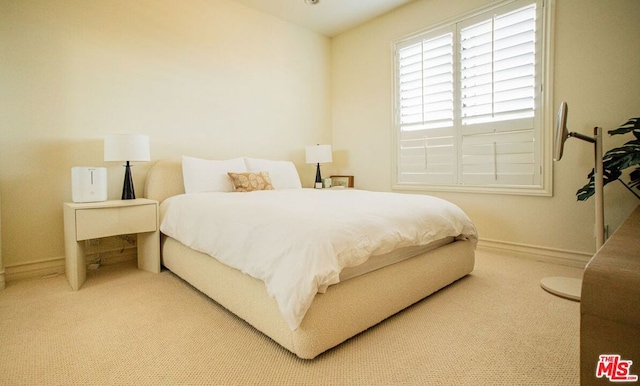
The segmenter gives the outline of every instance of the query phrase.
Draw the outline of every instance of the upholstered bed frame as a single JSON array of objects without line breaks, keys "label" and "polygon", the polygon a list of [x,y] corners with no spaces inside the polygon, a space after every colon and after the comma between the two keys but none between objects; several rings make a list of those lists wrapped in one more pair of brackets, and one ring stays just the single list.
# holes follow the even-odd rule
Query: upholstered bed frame
[{"label": "upholstered bed frame", "polygon": [[[317,295],[298,329],[291,331],[279,313],[275,300],[269,297],[263,282],[225,265],[207,255],[188,248],[179,242],[163,235],[161,243],[162,262],[165,267],[300,358],[311,359],[455,281],[471,272],[474,266],[474,247],[471,241],[456,241],[423,254],[328,287],[326,293]],[[163,202],[168,197],[184,193],[181,160],[160,160],[151,169],[147,177],[145,189],[145,197]]]}]

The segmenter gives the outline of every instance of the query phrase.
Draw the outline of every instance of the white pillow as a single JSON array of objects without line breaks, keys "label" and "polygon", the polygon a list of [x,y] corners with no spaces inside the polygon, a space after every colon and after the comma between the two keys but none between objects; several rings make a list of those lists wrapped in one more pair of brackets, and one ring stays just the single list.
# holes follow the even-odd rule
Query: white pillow
[{"label": "white pillow", "polygon": [[301,189],[302,187],[298,173],[292,161],[276,161],[263,159],[245,158],[246,166],[249,172],[264,171],[268,172],[274,189]]},{"label": "white pillow", "polygon": [[226,160],[209,160],[183,156],[182,160],[183,180],[186,193],[213,192],[231,192],[235,191],[233,184],[227,173],[230,172],[247,172],[246,166],[243,158],[238,158]]}]

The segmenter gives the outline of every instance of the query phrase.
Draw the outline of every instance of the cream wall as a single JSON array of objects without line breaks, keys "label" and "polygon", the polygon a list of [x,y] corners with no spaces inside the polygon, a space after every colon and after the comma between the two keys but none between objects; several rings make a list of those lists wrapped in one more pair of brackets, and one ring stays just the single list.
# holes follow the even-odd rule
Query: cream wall
[{"label": "cream wall", "polygon": [[[393,62],[391,48],[394,40],[491,3],[487,0],[450,1],[446,0],[418,0],[406,6],[332,39],[332,100],[334,149],[341,155],[337,172],[354,174],[358,188],[378,190],[391,190]],[[569,129],[591,135],[594,126],[601,126],[608,130],[616,128],[630,117],[640,116],[640,23],[640,3],[636,0],[557,0],[555,23],[555,70],[553,86],[554,110],[564,100],[570,106]],[[564,159],[555,165],[554,197],[529,197],[485,194],[433,193],[459,204],[477,224],[482,239],[505,243],[581,253],[591,253],[595,250],[594,229],[594,201],[576,202],[575,192],[586,183],[586,176],[593,166],[593,146],[573,138],[566,143]],[[617,182],[605,187],[606,223],[615,230],[639,202]],[[605,138],[604,149],[610,149],[615,138]],[[616,144],[632,139],[628,137]]]},{"label": "cream wall", "polygon": [[[64,256],[62,217],[62,203],[71,200],[70,171],[71,166],[107,166],[109,175],[109,199],[119,199],[122,186],[123,168],[117,164],[103,162],[102,139],[108,133],[130,132],[150,135],[152,160],[188,155],[219,159],[244,155],[276,159],[292,159],[297,165],[304,184],[310,186],[314,176],[314,166],[304,164],[304,145],[330,142],[330,42],[327,38],[230,1],[220,0],[120,0],[98,1],[72,0],[0,0],[0,170],[2,234],[2,256],[7,270],[29,263],[59,259]],[[144,177],[151,163],[135,163],[133,170],[137,196],[143,195]]]},{"label": "cream wall", "polygon": [[[2,221],[1,218],[1,212],[0,215],[0,289],[4,289],[6,280],[5,279],[5,273],[3,261],[2,256],[2,246],[1,233],[2,235],[1,228]],[[0,203],[0,208],[1,206],[1,201]]]},{"label": "cream wall", "polygon": [[[419,0],[331,40],[228,0],[157,0],[88,2],[80,0],[45,1],[0,1],[0,179],[1,255],[7,270],[30,263],[63,258],[62,203],[71,199],[69,169],[73,166],[107,166],[109,171],[109,199],[119,199],[122,183],[122,167],[102,161],[102,139],[107,133],[132,132],[149,134],[153,160],[185,154],[214,158],[248,155],[269,158],[287,158],[295,161],[306,187],[313,180],[314,168],[304,164],[303,146],[314,143],[334,143],[334,163],[322,171],[355,174],[358,188],[390,191],[391,177],[392,42],[400,37],[487,4],[490,0]],[[640,50],[636,49],[640,36],[640,3],[636,0],[556,0],[554,107],[564,100],[570,103],[569,129],[587,134],[595,124],[611,130],[630,117],[640,115]],[[555,165],[554,197],[523,197],[496,195],[436,193],[462,206],[477,223],[482,239],[561,250],[589,253],[593,251],[593,201],[576,202],[574,192],[585,183],[592,161],[590,145],[570,139],[563,160]],[[615,229],[639,202],[616,183],[605,188],[607,223]],[[152,163],[135,163],[134,177],[138,195],[143,195],[144,175]],[[605,149],[612,147],[615,139],[605,138]]]}]

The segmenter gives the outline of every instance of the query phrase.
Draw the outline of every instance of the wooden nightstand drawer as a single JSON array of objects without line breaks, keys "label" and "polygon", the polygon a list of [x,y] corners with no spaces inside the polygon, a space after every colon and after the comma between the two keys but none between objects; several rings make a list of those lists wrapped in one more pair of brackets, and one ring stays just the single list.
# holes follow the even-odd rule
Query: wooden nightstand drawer
[{"label": "wooden nightstand drawer", "polygon": [[76,217],[76,241],[133,233],[153,232],[157,230],[157,221],[156,204],[145,205],[114,207],[79,209],[75,211]]}]

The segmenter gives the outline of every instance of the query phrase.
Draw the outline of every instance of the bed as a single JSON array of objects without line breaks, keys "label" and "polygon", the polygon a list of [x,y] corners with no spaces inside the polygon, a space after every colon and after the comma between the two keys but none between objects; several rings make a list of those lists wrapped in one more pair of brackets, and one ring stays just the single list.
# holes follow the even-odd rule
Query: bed
[{"label": "bed", "polygon": [[[285,312],[292,298],[303,297],[296,295],[283,300],[278,289],[273,287],[273,273],[259,279],[262,269],[255,272],[224,259],[227,250],[217,245],[207,249],[189,239],[178,240],[182,229],[190,226],[201,230],[205,226],[185,218],[189,206],[180,207],[179,202],[199,208],[210,198],[207,190],[212,186],[201,186],[202,175],[211,175],[211,168],[193,168],[193,162],[199,162],[201,167],[209,160],[197,160],[184,157],[159,161],[150,169],[145,186],[145,197],[160,201],[162,265],[300,358],[311,359],[369,328],[472,272],[477,235],[472,223],[457,224],[460,234],[437,235],[435,240],[424,245],[407,245],[401,242],[393,250],[387,251],[389,244],[367,253],[376,252],[376,259],[359,256],[342,259],[336,268],[327,269],[324,265],[311,281],[311,298],[301,306],[289,307],[295,311],[290,315]],[[244,169],[239,171],[268,170],[276,188],[273,192],[229,193],[214,193],[212,201],[231,200],[223,205],[212,204],[226,207],[236,200],[258,201],[271,196],[285,194],[283,201],[294,208],[299,196],[301,201],[310,195],[315,202],[340,200],[339,196],[366,194],[355,200],[379,199],[378,193],[330,190],[301,189],[300,183],[284,177],[296,170],[291,162],[248,159],[236,159],[231,162],[217,164],[217,172]],[[259,260],[271,253],[256,253],[250,248],[240,251],[253,256],[241,256],[243,260]],[[220,176],[218,181],[208,181],[204,185],[227,184]],[[295,259],[288,262],[289,267],[302,260],[297,253]],[[217,229],[225,231],[245,222],[237,220],[235,225]],[[396,193],[385,193],[406,198],[415,196]],[[203,218],[216,217],[220,222],[223,217],[202,214]],[[289,229],[287,234],[306,234]],[[194,204],[189,201],[196,197],[200,200]],[[383,262],[378,256],[391,257]],[[173,217],[180,219],[170,226]],[[262,212],[251,208],[249,213]],[[220,232],[208,231],[211,236]],[[367,269],[360,270],[360,264]],[[289,217],[271,216],[285,219]]]}]

